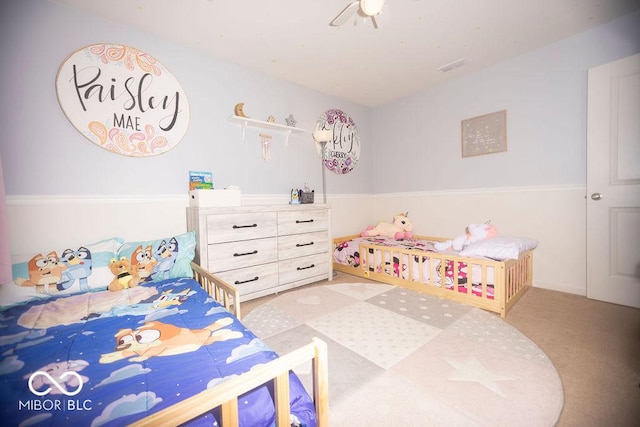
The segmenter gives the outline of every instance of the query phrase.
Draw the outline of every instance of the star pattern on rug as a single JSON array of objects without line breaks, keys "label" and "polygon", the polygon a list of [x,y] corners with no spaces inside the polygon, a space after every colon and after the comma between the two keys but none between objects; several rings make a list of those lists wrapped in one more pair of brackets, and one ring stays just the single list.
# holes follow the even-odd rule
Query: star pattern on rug
[{"label": "star pattern on rug", "polygon": [[[496,425],[522,425],[525,420],[532,425],[555,425],[563,406],[563,392],[560,378],[552,363],[536,345],[500,317],[477,308],[386,284],[349,282],[306,288],[283,294],[257,307],[243,318],[243,322],[260,337],[264,333],[267,345],[282,354],[297,346],[305,345],[315,336],[327,341],[330,355],[340,362],[331,364],[329,371],[330,418],[332,425],[377,425],[387,420],[398,425],[414,425],[419,418],[421,425],[470,426]],[[312,364],[304,364],[294,369],[312,395]],[[388,407],[389,395],[394,395],[394,407]],[[526,420],[522,419],[522,413],[536,414]]]},{"label": "star pattern on rug", "polygon": [[501,375],[487,369],[475,356],[465,360],[456,360],[445,358],[447,363],[456,369],[456,372],[448,378],[450,381],[473,382],[479,383],[486,388],[502,397],[506,397],[506,395],[502,390],[499,383],[501,381],[510,381],[517,380],[520,378]]}]

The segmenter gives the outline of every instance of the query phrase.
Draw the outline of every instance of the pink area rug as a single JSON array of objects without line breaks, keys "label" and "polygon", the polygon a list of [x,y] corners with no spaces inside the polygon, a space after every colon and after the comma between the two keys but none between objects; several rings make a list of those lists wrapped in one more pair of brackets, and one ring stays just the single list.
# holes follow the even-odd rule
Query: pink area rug
[{"label": "pink area rug", "polygon": [[[329,400],[331,425],[369,426],[373,425],[496,426],[554,426],[563,407],[563,389],[559,375],[548,357],[530,340],[498,316],[479,309],[384,284],[358,284],[350,283],[310,287],[283,294],[254,309],[242,321],[276,351],[283,354],[307,343],[315,336],[327,341],[329,350]],[[311,385],[310,367],[304,365],[295,371],[307,386]]]}]

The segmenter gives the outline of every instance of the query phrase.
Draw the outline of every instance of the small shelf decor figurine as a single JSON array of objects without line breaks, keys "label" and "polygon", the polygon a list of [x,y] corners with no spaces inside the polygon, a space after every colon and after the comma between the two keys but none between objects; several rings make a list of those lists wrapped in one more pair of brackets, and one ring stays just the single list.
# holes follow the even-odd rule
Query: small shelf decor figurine
[{"label": "small shelf decor figurine", "polygon": [[244,103],[237,103],[234,108],[234,112],[235,116],[248,118],[244,112]]},{"label": "small shelf decor figurine", "polygon": [[290,114],[285,120],[286,124],[291,127],[295,127],[297,123],[297,121],[294,117],[293,114]]}]

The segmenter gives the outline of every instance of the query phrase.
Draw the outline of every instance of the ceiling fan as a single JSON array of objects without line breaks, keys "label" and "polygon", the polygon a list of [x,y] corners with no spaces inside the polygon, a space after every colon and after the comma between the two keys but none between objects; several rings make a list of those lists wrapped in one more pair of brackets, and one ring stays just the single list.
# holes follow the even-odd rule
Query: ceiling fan
[{"label": "ceiling fan", "polygon": [[379,28],[378,16],[385,5],[385,0],[355,0],[344,8],[330,23],[331,26],[341,26],[351,19],[353,16],[358,15],[363,18],[370,18],[375,29]]}]

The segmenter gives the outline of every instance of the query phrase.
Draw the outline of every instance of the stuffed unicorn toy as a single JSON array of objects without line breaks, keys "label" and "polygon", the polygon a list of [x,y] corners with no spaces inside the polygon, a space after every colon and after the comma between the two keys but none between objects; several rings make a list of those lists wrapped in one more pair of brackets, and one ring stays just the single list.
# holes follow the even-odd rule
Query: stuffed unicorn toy
[{"label": "stuffed unicorn toy", "polygon": [[455,251],[460,251],[472,243],[485,239],[491,238],[496,236],[497,232],[496,228],[488,221],[483,224],[471,224],[466,227],[466,233],[453,239],[442,242],[436,242],[434,246],[436,250],[441,251],[451,248]]},{"label": "stuffed unicorn toy", "polygon": [[393,238],[397,240],[409,239],[414,236],[412,232],[413,226],[408,217],[408,212],[396,214],[393,219],[393,223],[389,223],[384,221],[379,222],[375,227],[370,226],[360,234],[363,237],[383,236]]}]

